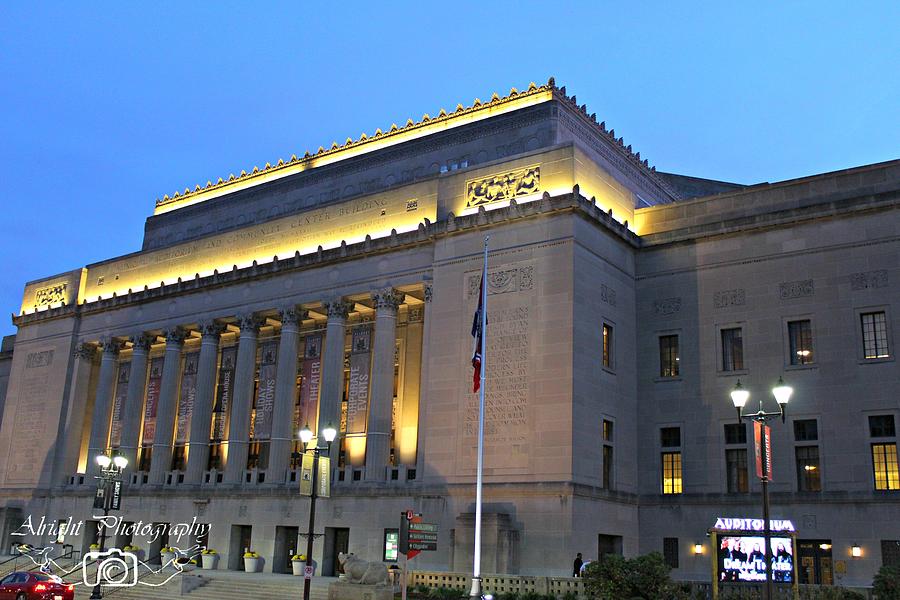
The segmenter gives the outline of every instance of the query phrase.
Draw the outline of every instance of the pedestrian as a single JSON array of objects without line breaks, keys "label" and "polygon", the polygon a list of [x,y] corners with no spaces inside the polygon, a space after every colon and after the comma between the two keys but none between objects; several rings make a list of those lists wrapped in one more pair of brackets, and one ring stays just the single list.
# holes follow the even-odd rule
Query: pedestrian
[{"label": "pedestrian", "polygon": [[583,563],[582,557],[582,553],[578,552],[574,560],[573,567],[573,577],[579,577]]}]

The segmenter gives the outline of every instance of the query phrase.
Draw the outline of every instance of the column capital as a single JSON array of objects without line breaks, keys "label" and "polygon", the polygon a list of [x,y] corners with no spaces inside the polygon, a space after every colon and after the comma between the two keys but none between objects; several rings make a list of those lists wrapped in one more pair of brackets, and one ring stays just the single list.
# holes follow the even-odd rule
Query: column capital
[{"label": "column capital", "polygon": [[377,311],[381,312],[385,311],[391,313],[395,313],[405,298],[404,294],[392,288],[386,288],[372,293],[372,297]]},{"label": "column capital", "polygon": [[342,299],[338,299],[333,301],[322,303],[327,313],[329,319],[339,319],[346,320],[353,307],[353,303]]},{"label": "column capital", "polygon": [[259,329],[264,322],[264,319],[254,313],[245,313],[237,315],[238,322],[241,332],[249,332],[258,333]]},{"label": "column capital", "polygon": [[279,309],[278,313],[283,327],[286,326],[291,326],[298,327],[304,319],[308,318],[308,311],[302,310],[295,306],[289,306]]},{"label": "column capital", "polygon": [[178,325],[167,329],[163,332],[166,339],[166,346],[181,346],[189,333]]},{"label": "column capital", "polygon": [[433,296],[433,284],[427,281],[424,285],[424,301],[427,303],[431,303]]},{"label": "column capital", "polygon": [[199,330],[201,333],[201,342],[210,341],[218,342],[218,339],[225,330],[225,326],[216,320],[214,319],[199,321]]},{"label": "column capital", "polygon": [[99,342],[99,347],[104,354],[113,356],[116,357],[122,348],[122,342],[116,338],[108,337],[102,337]]},{"label": "column capital", "polygon": [[84,342],[79,342],[76,346],[73,352],[73,356],[78,359],[85,360],[92,360],[96,354],[96,347],[92,344]]},{"label": "column capital", "polygon": [[154,337],[143,333],[132,335],[130,339],[133,345],[133,350],[137,351],[140,350],[145,352],[149,350],[154,339]]}]

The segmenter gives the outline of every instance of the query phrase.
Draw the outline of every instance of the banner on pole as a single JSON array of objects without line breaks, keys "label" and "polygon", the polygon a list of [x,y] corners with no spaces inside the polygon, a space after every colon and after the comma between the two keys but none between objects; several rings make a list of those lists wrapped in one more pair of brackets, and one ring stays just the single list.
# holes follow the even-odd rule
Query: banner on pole
[{"label": "banner on pole", "polygon": [[770,427],[758,421],[754,421],[754,433],[755,449],[756,469],[757,475],[760,479],[767,478],[770,482],[772,479],[772,461]]}]

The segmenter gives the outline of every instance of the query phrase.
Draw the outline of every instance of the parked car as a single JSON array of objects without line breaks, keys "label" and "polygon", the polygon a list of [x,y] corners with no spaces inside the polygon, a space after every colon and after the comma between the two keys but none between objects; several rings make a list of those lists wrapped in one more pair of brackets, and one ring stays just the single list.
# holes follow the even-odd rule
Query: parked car
[{"label": "parked car", "polygon": [[0,600],[74,600],[74,585],[62,581],[59,577],[40,572],[32,572],[18,571],[10,574],[0,580]]}]

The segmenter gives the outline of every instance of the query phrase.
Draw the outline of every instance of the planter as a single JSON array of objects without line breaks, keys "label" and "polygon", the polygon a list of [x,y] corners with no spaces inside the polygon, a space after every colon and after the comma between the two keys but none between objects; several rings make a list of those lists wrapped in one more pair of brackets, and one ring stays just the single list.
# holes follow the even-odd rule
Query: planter
[{"label": "planter", "polygon": [[245,572],[252,573],[257,572],[259,566],[260,558],[246,558],[245,556],[244,560]]},{"label": "planter", "polygon": [[302,576],[304,573],[305,561],[298,560],[294,560],[292,563],[292,570],[294,576]]},{"label": "planter", "polygon": [[218,554],[202,554],[201,557],[202,568],[206,570],[215,570],[216,568],[219,556]]},{"label": "planter", "polygon": [[165,566],[174,560],[176,556],[176,554],[172,552],[160,552],[161,562],[161,566]]}]

